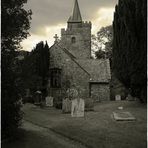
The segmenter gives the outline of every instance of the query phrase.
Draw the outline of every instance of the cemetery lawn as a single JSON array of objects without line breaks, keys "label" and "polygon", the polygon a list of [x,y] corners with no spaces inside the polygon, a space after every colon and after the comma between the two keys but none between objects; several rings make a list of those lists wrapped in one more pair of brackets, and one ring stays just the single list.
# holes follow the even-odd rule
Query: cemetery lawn
[{"label": "cemetery lawn", "polygon": [[[47,109],[41,109],[30,104],[24,105],[23,110],[25,114],[23,119],[32,123],[42,127],[48,128],[57,133],[63,136],[78,142],[87,147],[94,148],[147,148],[147,110],[146,105],[140,103],[135,101],[127,102],[129,101],[120,101],[118,102],[113,101],[109,102],[105,102],[99,103],[95,105],[95,112],[85,112],[85,118],[71,118],[70,114],[62,114],[62,111],[54,108]],[[119,105],[123,107],[123,111],[129,111],[136,119],[136,121],[115,121],[112,116],[113,111],[119,111],[118,109]]]}]

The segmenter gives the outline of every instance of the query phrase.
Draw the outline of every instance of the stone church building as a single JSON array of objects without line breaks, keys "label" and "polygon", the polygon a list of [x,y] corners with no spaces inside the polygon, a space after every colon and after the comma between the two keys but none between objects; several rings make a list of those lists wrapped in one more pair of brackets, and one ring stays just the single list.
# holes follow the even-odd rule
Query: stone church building
[{"label": "stone church building", "polygon": [[96,101],[110,100],[110,87],[109,85],[111,77],[109,59],[96,60],[91,58],[91,29],[92,25],[91,22],[86,22],[82,21],[82,19],[79,7],[77,0],[75,0],[73,11],[72,15],[70,16],[68,20],[66,29],[61,29],[61,38],[59,41],[56,34],[55,38],[55,42],[50,48],[50,72],[49,89],[50,95],[56,98],[60,98],[66,96],[66,89],[70,88],[74,85],[79,91],[82,98],[90,98],[90,97]]}]

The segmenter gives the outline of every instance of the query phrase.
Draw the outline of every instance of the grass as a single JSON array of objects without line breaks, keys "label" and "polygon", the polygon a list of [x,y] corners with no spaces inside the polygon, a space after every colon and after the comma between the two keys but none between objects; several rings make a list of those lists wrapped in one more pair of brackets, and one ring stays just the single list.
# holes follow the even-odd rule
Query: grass
[{"label": "grass", "polygon": [[[6,143],[2,143],[2,148],[59,148],[58,144],[54,141],[51,139],[44,136],[37,132],[29,131],[23,130],[25,131],[20,131],[23,133],[19,136],[21,137],[14,140],[15,141],[10,141]],[[64,148],[66,147],[62,147],[60,144],[60,148]]]},{"label": "grass", "polygon": [[[146,105],[141,104],[137,102],[132,102],[122,101],[118,102],[112,101],[110,102],[103,102],[95,105],[95,112],[86,112],[85,118],[71,118],[70,114],[62,114],[61,110],[51,109],[44,109],[36,108],[31,106],[25,105],[24,110],[25,114],[24,119],[32,122],[41,126],[49,128],[58,133],[65,136],[80,142],[87,147],[94,148],[147,148],[147,112]],[[118,106],[123,106],[123,110],[132,113],[136,117],[136,121],[129,122],[127,121],[115,121],[112,116],[112,111],[118,111]]]},{"label": "grass", "polygon": [[[71,137],[80,141],[83,143],[86,143],[89,147],[98,148],[146,148],[146,136],[147,132],[146,123],[146,109],[136,104],[123,103],[119,104],[115,102],[107,104],[109,103],[100,104],[96,107],[95,112],[87,113],[86,118],[86,120],[80,119],[73,119],[70,121],[66,121],[62,122],[53,128],[55,129],[55,130],[65,134],[67,136]],[[116,110],[117,106],[121,105],[124,106],[124,107],[126,111],[130,111],[136,118],[137,120],[134,122],[118,122],[113,120],[111,116],[113,111]]]}]

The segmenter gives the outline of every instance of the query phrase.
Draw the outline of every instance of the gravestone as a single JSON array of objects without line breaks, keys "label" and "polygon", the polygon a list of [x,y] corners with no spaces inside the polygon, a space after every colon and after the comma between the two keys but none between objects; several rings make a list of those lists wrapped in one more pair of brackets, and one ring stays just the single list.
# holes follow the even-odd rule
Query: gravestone
[{"label": "gravestone", "polygon": [[137,119],[129,112],[123,112],[119,111],[121,112],[113,112],[113,116],[116,121],[133,121]]},{"label": "gravestone", "polygon": [[53,97],[49,96],[48,95],[45,99],[46,105],[48,107],[53,107]]},{"label": "gravestone", "polygon": [[40,104],[42,100],[42,95],[41,91],[36,91],[35,93],[34,104],[36,105],[40,105]]},{"label": "gravestone", "polygon": [[91,98],[86,98],[85,101],[85,111],[94,111],[94,100]]},{"label": "gravestone", "polygon": [[116,95],[115,98],[116,101],[121,101],[121,95]]},{"label": "gravestone", "polygon": [[63,99],[62,104],[62,112],[65,113],[70,113],[71,111],[72,101],[71,100],[78,96],[78,91],[74,88],[69,88],[66,92],[67,94],[67,98]]},{"label": "gravestone", "polygon": [[70,113],[71,111],[71,100],[68,98],[64,99],[63,98],[62,105],[62,112],[65,113]]},{"label": "gravestone", "polygon": [[30,97],[30,89],[26,89],[26,97]]},{"label": "gravestone", "polygon": [[85,104],[84,100],[80,98],[75,98],[77,99],[72,100],[71,114],[72,117],[84,117],[84,114]]},{"label": "gravestone", "polygon": [[121,106],[117,108],[120,110],[123,110],[123,107]]},{"label": "gravestone", "polygon": [[126,99],[126,100],[131,101],[135,101],[135,98],[129,94],[128,95]]}]

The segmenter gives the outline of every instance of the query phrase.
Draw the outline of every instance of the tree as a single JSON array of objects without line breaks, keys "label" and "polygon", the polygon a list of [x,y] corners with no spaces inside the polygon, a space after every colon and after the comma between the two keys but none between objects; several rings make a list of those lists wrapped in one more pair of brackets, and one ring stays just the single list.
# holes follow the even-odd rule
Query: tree
[{"label": "tree", "polygon": [[147,73],[146,75],[147,67],[147,56],[146,58],[147,52],[147,22],[146,24],[147,13],[146,0],[137,1],[133,0],[119,0],[119,2],[116,8],[114,16],[113,28],[114,32],[113,43],[113,64],[114,70],[117,76],[125,86],[131,90],[131,94],[135,97],[139,97],[142,102],[146,102],[147,100],[146,90],[147,84]]},{"label": "tree", "polygon": [[45,46],[44,44],[41,40],[36,46],[24,60],[22,66],[21,80],[22,80],[21,86],[23,86],[23,89],[29,89],[33,92],[38,90],[38,89],[42,90],[44,95],[46,95],[46,86],[48,82],[49,72],[49,48],[47,42],[46,42]]},{"label": "tree", "polygon": [[104,50],[99,50],[95,52],[95,55],[97,59],[105,59],[106,58],[106,54]]},{"label": "tree", "polygon": [[103,27],[97,32],[97,36],[93,35],[92,36],[92,45],[93,51],[95,54],[96,58],[100,59],[101,58],[111,58],[112,56],[112,47],[113,31],[111,24],[110,26]]},{"label": "tree", "polygon": [[30,9],[29,11],[24,10],[23,5],[28,1],[26,0],[2,0],[2,4],[1,8],[2,16],[1,14],[2,19],[1,48],[2,48],[1,53],[2,70],[1,73],[2,73],[1,86],[2,93],[1,95],[2,101],[1,99],[2,105],[2,125],[1,123],[2,131],[2,139],[11,136],[15,133],[17,128],[20,124],[21,118],[22,118],[22,114],[20,110],[20,106],[19,101],[20,98],[18,90],[16,86],[16,82],[15,63],[14,63],[16,55],[16,50],[20,49],[20,42],[29,35],[28,30],[30,27],[31,13]]},{"label": "tree", "polygon": [[36,47],[35,51],[38,52],[37,64],[38,70],[38,75],[42,77],[42,83],[44,86],[44,82],[47,76],[48,76],[49,70],[49,47],[46,41],[45,47],[43,42],[41,42],[37,44]]}]

